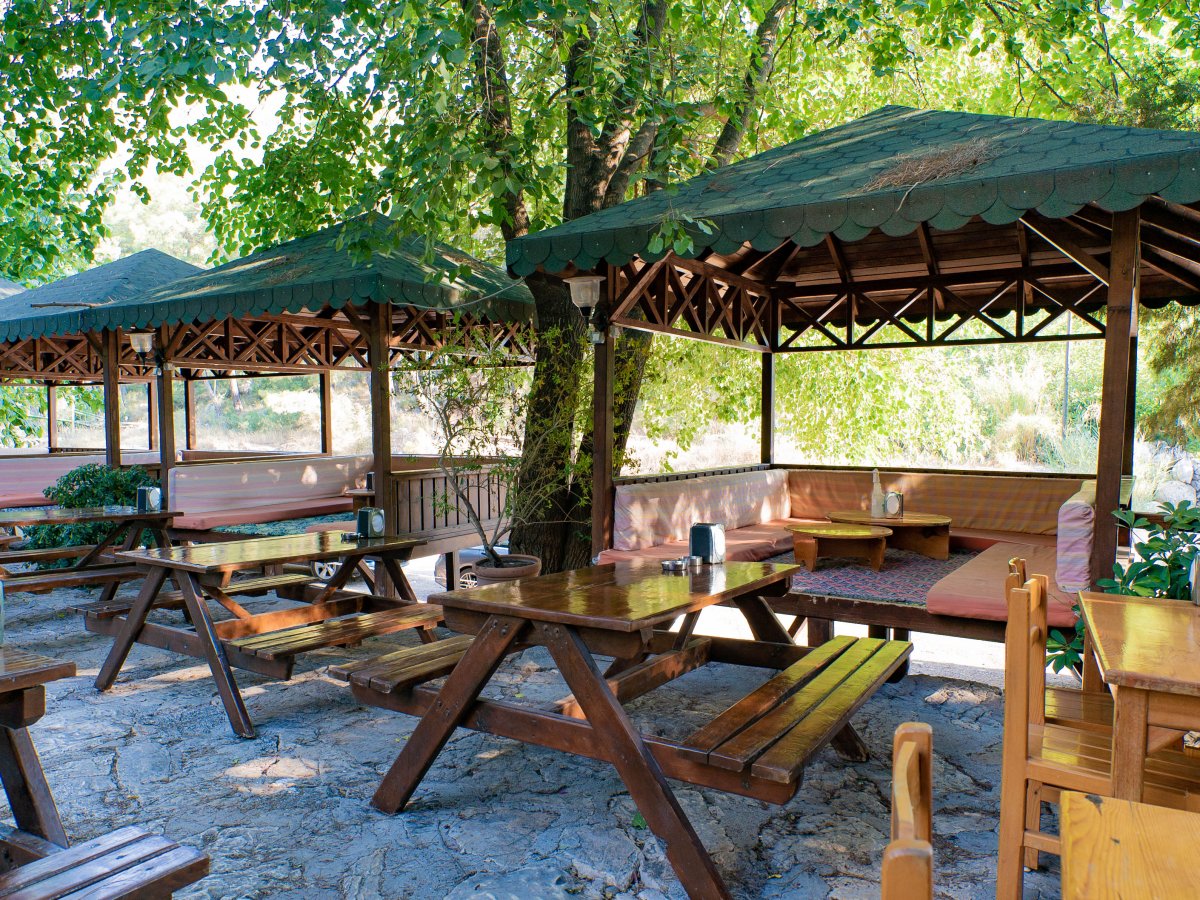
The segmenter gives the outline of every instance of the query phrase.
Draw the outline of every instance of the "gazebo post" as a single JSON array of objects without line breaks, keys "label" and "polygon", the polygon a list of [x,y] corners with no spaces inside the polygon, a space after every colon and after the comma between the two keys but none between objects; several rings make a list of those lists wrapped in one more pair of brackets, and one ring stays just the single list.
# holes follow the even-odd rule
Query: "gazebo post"
[{"label": "gazebo post", "polygon": [[120,425],[119,331],[114,329],[104,329],[101,333],[101,358],[103,374],[103,392],[105,439],[105,464],[113,468],[119,468],[122,464]]},{"label": "gazebo post", "polygon": [[[157,441],[160,452],[160,483],[162,490],[162,500],[164,508],[168,509],[172,508],[170,493],[170,473],[175,464],[174,379],[174,368],[169,360],[163,359],[157,370],[156,379],[156,413],[158,429]],[[165,326],[159,329],[158,338],[160,348],[166,346],[169,336]]]},{"label": "gazebo post", "polygon": [[192,451],[196,446],[196,425],[194,379],[187,376],[183,376],[184,400],[185,434],[184,448]]},{"label": "gazebo post", "polygon": [[[370,382],[374,491],[374,505],[384,510],[386,534],[396,534],[398,526],[393,494],[392,473],[390,342],[392,323],[390,303],[369,302],[366,311],[368,353],[367,358],[370,375]],[[395,596],[395,588],[382,567],[376,567],[376,593],[386,596]]]},{"label": "gazebo post", "polygon": [[326,369],[319,374],[319,385],[321,416],[321,433],[320,437],[321,443],[321,453],[325,455],[331,455],[333,450],[332,401],[332,373]]},{"label": "gazebo post", "polygon": [[47,405],[46,422],[47,450],[51,453],[55,452],[59,446],[57,408],[57,385],[49,381],[46,385],[46,397]]},{"label": "gazebo post", "polygon": [[773,352],[763,352],[761,356],[761,425],[760,429],[761,441],[761,463],[768,465],[773,464],[775,451],[774,444],[775,370],[775,358]]},{"label": "gazebo post", "polygon": [[1119,506],[1121,478],[1125,470],[1134,409],[1130,401],[1134,389],[1133,372],[1136,360],[1137,311],[1139,298],[1140,240],[1140,210],[1136,209],[1114,213],[1112,235],[1097,470],[1096,510],[1097,524],[1093,546],[1091,571],[1093,581],[1111,576],[1117,548],[1117,526],[1111,515]]},{"label": "gazebo post", "polygon": [[158,446],[158,440],[159,422],[157,396],[157,383],[155,379],[146,383],[147,403],[148,449],[153,450]]},{"label": "gazebo post", "polygon": [[592,486],[592,551],[593,557],[612,546],[613,534],[614,472],[614,401],[615,355],[614,338],[611,329],[605,328],[602,342],[594,345],[593,459]]}]

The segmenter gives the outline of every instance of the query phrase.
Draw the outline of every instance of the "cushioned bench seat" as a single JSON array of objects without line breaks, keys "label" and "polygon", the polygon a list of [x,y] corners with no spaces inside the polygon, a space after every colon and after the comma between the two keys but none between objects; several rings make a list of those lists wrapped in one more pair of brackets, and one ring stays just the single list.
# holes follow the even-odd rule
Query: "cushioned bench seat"
[{"label": "cushioned bench seat", "polygon": [[175,519],[174,526],[179,529],[203,531],[225,526],[256,524],[298,518],[342,513],[353,510],[353,501],[350,497],[311,498],[310,499],[251,507],[212,510],[204,513],[181,515]]},{"label": "cushioned bench seat", "polygon": [[[1007,621],[1005,589],[1009,560],[1016,557],[1025,559],[1028,573],[1054,573],[1057,564],[1056,547],[1026,543],[996,543],[982,552],[968,563],[940,580],[929,590],[926,602],[927,611],[934,614],[995,621]],[[1048,622],[1052,627],[1071,628],[1075,621],[1071,595],[1062,591],[1051,577],[1047,599]]]},{"label": "cushioned bench seat", "polygon": [[[810,523],[816,520],[787,518],[734,529],[726,532],[726,558],[731,561],[742,561],[757,562],[791,551],[793,547],[793,535],[787,529],[788,525]],[[675,558],[688,553],[689,543],[686,539],[637,550],[606,550],[599,555],[600,563],[610,563],[649,559],[659,560]]]}]

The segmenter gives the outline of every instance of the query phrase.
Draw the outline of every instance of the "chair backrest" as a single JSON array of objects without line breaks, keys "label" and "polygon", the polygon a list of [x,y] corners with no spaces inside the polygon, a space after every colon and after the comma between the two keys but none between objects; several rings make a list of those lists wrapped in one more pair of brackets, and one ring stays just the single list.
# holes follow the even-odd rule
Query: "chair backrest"
[{"label": "chair backrest", "polygon": [[1021,747],[1025,753],[1029,748],[1030,728],[1045,724],[1045,716],[1047,617],[1046,601],[1048,586],[1048,577],[1035,574],[1025,579],[1025,562],[1020,558],[1010,561],[1010,572],[1006,580],[1006,592],[1008,611],[1005,645],[1004,716],[1004,741],[1006,746]]},{"label": "chair backrest", "polygon": [[882,900],[933,898],[932,819],[932,730],[928,724],[909,722],[900,725],[895,732],[893,754],[891,841],[883,854],[882,879]]}]

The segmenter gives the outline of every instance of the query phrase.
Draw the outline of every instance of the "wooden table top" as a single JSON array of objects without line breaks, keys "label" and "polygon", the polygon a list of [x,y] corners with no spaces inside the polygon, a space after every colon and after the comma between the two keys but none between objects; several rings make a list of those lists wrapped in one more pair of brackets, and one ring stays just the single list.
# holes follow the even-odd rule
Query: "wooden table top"
[{"label": "wooden table top", "polygon": [[125,521],[169,519],[181,514],[175,511],[138,512],[137,507],[113,505],[107,506],[73,509],[54,506],[22,510],[0,510],[0,527],[26,527],[47,524],[70,524],[105,521],[110,521],[118,519]]},{"label": "wooden table top", "polygon": [[877,525],[891,528],[900,527],[938,527],[949,526],[952,522],[951,518],[943,515],[917,512],[909,512],[899,517],[874,517],[868,511],[858,510],[842,510],[829,512],[825,515],[832,521],[864,525]]},{"label": "wooden table top", "polygon": [[789,578],[801,568],[793,564],[730,562],[679,574],[664,574],[658,561],[651,562],[608,564],[507,583],[432,595],[428,601],[447,607],[597,629],[629,633],[673,621],[680,615],[760,590]]},{"label": "wooden table top", "polygon": [[234,571],[265,565],[396,553],[422,545],[425,541],[391,536],[344,541],[342,531],[323,531],[191,545],[123,551],[117,555],[143,566],[158,566],[201,574],[209,574]]},{"label": "wooden table top", "polygon": [[1117,900],[1121,898],[1154,898],[1158,900],[1180,900],[1197,897],[1196,847],[1200,846],[1200,814],[1076,792],[1064,792],[1061,797],[1062,883],[1064,900]]},{"label": "wooden table top", "polygon": [[833,522],[835,523],[817,523],[801,525],[790,525],[786,529],[795,533],[817,537],[853,539],[885,538],[894,534],[890,528],[873,525],[863,525]]},{"label": "wooden table top", "polygon": [[74,662],[56,660],[10,646],[0,647],[0,693],[22,690],[59,679],[72,677],[77,673]]},{"label": "wooden table top", "polygon": [[1102,677],[1109,684],[1189,695],[1200,696],[1200,608],[1186,601],[1144,598],[1088,592],[1079,595],[1082,614],[1093,645]]}]

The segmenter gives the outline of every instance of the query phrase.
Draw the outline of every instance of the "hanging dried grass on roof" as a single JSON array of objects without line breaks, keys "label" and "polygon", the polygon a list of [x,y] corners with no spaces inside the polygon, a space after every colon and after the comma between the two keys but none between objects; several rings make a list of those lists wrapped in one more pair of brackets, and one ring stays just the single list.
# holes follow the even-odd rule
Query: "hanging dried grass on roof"
[{"label": "hanging dried grass on roof", "polygon": [[864,187],[864,191],[903,187],[912,188],[922,184],[963,174],[994,159],[997,153],[994,138],[977,138],[941,149],[897,156],[894,164],[881,172]]}]

